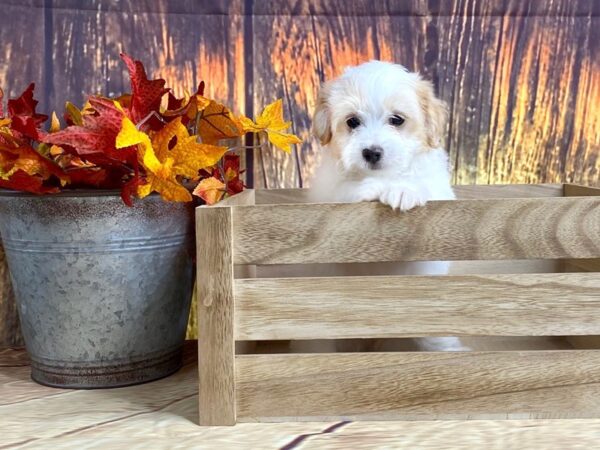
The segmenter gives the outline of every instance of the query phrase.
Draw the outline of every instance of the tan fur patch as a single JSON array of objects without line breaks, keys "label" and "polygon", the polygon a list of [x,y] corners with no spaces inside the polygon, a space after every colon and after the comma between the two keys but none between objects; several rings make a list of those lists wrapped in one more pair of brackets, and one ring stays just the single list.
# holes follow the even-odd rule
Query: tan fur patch
[{"label": "tan fur patch", "polygon": [[317,102],[313,116],[312,125],[312,131],[315,137],[319,139],[321,145],[325,145],[329,143],[332,137],[331,120],[331,115],[328,102],[329,98],[329,83],[325,83],[321,88],[318,95]]},{"label": "tan fur patch", "polygon": [[448,117],[447,106],[445,102],[436,97],[432,83],[426,80],[420,80],[417,85],[417,93],[425,120],[426,143],[429,148],[438,148],[442,146],[445,134],[447,121]]}]

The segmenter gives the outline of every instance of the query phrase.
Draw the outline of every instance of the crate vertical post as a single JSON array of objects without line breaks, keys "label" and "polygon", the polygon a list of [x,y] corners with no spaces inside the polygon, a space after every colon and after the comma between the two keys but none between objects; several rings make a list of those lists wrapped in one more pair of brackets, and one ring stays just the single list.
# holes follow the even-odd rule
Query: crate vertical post
[{"label": "crate vertical post", "polygon": [[196,229],[198,238],[197,253],[198,344],[199,358],[199,425],[234,425],[236,421],[235,390],[235,368],[234,313],[233,285],[234,281],[232,249],[232,215],[230,207],[217,207],[213,208],[198,208],[196,214]]}]

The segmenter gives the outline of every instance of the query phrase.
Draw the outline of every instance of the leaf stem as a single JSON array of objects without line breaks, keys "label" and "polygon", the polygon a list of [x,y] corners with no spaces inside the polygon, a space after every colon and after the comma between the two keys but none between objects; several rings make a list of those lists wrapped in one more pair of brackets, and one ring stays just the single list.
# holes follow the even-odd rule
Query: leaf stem
[{"label": "leaf stem", "polygon": [[141,121],[136,124],[136,128],[138,131],[142,129],[140,128],[147,123],[152,117],[156,117],[159,120],[164,124],[168,123],[162,118],[160,114],[159,115],[156,111],[152,111],[144,117]]}]

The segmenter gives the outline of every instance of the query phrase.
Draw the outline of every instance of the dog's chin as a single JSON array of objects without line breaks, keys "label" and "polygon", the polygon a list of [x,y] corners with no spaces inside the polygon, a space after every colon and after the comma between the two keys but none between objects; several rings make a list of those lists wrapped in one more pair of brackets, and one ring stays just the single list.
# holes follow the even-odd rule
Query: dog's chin
[{"label": "dog's chin", "polygon": [[379,172],[385,169],[382,163],[378,162],[376,163],[367,163],[365,164],[367,173],[368,172]]},{"label": "dog's chin", "polygon": [[364,161],[360,161],[352,164],[341,164],[343,171],[347,177],[355,179],[375,177],[381,178],[394,177],[400,176],[404,173],[408,172],[410,168],[410,161],[397,161],[389,162],[383,161],[375,163],[368,163]]},{"label": "dog's chin", "polygon": [[372,177],[385,178],[388,173],[397,172],[390,170],[390,168],[381,163],[374,163],[374,164],[363,162],[352,164],[345,164],[341,161],[338,167],[340,167],[340,173],[344,178],[357,180]]}]

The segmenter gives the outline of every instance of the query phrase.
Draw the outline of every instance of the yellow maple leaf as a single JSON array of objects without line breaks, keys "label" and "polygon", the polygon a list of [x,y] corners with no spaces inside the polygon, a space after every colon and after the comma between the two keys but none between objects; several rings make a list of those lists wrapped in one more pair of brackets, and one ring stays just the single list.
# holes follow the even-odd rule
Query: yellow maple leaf
[{"label": "yellow maple leaf", "polygon": [[[152,142],[157,155],[161,160],[168,155],[174,160],[173,170],[178,174],[188,178],[196,178],[200,169],[215,165],[222,157],[227,150],[226,147],[219,146],[202,143],[197,143],[197,136],[193,135],[190,136],[186,128],[181,122],[181,118],[179,117],[169,123],[153,136]],[[170,150],[169,145],[175,139],[176,141]]]},{"label": "yellow maple leaf", "polygon": [[254,122],[250,119],[246,117],[242,117],[239,119],[242,125],[244,132],[259,132],[263,131],[267,133],[268,139],[274,146],[290,154],[292,144],[296,144],[302,142],[299,138],[293,134],[282,132],[291,126],[291,122],[284,121],[283,116],[283,101],[279,99],[265,107],[263,111]]},{"label": "yellow maple leaf", "polygon": [[161,161],[165,161],[169,155],[170,147],[176,145],[190,136],[186,128],[181,122],[181,118],[178,117],[168,123],[152,136],[152,144],[157,157]]},{"label": "yellow maple leaf", "polygon": [[170,201],[187,202],[192,200],[190,192],[183,186],[179,183],[173,170],[173,158],[168,158],[156,173],[148,172],[147,177],[148,182],[138,188],[138,194],[142,199],[154,191],[159,192],[164,200]]},{"label": "yellow maple leaf", "polygon": [[137,129],[129,118],[123,117],[121,129],[116,138],[116,148],[123,148],[137,145],[140,158],[147,172],[147,183],[138,188],[138,195],[143,198],[153,191],[159,192],[164,199],[170,201],[190,201],[192,197],[188,190],[181,184],[177,177],[197,178],[199,170],[216,164],[227,150],[227,148],[213,145],[198,143],[195,135],[190,136],[186,128],[178,117],[164,126],[161,130],[153,134],[152,138],[147,134]]},{"label": "yellow maple leaf", "polygon": [[179,183],[173,170],[174,159],[165,156],[164,161],[160,161],[155,154],[150,137],[145,133],[138,130],[129,118],[124,117],[122,121],[122,127],[116,139],[116,148],[122,148],[137,145],[144,166],[147,170],[146,178],[148,182],[138,188],[138,195],[142,198],[148,195],[153,191],[160,193],[161,197],[168,201],[191,201],[192,198],[188,190]]},{"label": "yellow maple leaf", "polygon": [[225,184],[216,178],[215,177],[206,178],[201,180],[194,190],[193,194],[201,198],[205,201],[207,205],[212,205],[218,202],[223,196],[225,192]]},{"label": "yellow maple leaf", "polygon": [[138,146],[138,151],[141,157],[143,165],[152,172],[156,172],[161,168],[161,163],[154,152],[150,138],[146,133],[139,131],[131,120],[127,117],[123,117],[122,122],[121,129],[116,138],[115,148],[119,149],[132,146]]}]

